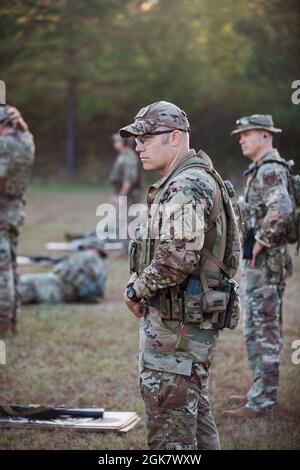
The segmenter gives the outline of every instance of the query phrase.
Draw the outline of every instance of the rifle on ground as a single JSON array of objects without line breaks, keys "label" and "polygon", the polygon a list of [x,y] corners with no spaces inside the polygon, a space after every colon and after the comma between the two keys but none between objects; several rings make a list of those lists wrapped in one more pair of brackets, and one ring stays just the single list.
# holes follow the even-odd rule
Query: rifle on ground
[{"label": "rifle on ground", "polygon": [[67,257],[59,257],[37,256],[17,256],[17,264],[20,265],[36,265],[45,266],[54,265],[64,260]]},{"label": "rifle on ground", "polygon": [[0,405],[0,416],[11,417],[16,417],[33,419],[40,420],[49,420],[69,417],[76,418],[91,418],[96,419],[103,418],[104,412],[104,408],[71,408],[57,407],[34,405],[22,406],[24,405]]}]

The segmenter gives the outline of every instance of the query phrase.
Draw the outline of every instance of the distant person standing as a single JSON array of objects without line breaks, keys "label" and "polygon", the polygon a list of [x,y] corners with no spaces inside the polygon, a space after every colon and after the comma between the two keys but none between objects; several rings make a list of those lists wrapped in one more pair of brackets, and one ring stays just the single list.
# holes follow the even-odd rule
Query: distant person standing
[{"label": "distant person standing", "polygon": [[234,418],[259,417],[272,409],[277,401],[279,378],[280,355],[282,347],[282,306],[286,280],[292,273],[292,265],[287,246],[288,240],[287,227],[293,208],[290,192],[289,162],[280,157],[279,153],[273,146],[273,135],[282,131],[275,127],[271,115],[256,115],[241,117],[236,123],[236,127],[231,134],[238,139],[243,155],[252,162],[245,173],[247,177],[243,200],[241,205],[245,229],[243,244],[242,282],[244,321],[244,334],[249,364],[253,378],[253,383],[247,394],[230,396],[230,401],[241,407],[224,411],[224,415]]},{"label": "distant person standing", "polygon": [[[117,216],[119,212],[119,205],[123,202],[119,198],[119,196],[127,197],[127,209],[129,209],[131,205],[139,202],[141,197],[142,183],[142,165],[136,153],[133,149],[131,143],[131,139],[122,139],[119,134],[113,134],[112,138],[114,148],[118,154],[110,174],[109,180],[113,187],[113,193],[112,202],[116,208]],[[95,230],[89,231],[73,233],[74,232],[65,232],[65,238],[69,241],[79,239],[83,239],[96,236]],[[124,240],[124,251],[127,255],[128,240]]]},{"label": "distant person standing", "polygon": [[25,203],[24,195],[27,188],[34,159],[35,148],[32,134],[28,131],[28,127],[17,108],[7,105],[0,105],[0,112],[0,337],[10,333],[16,332],[16,325],[19,308],[18,283],[18,278],[16,270],[16,253],[20,228],[24,221],[25,215],[23,210]]},{"label": "distant person standing", "polygon": [[113,186],[115,196],[127,196],[128,207],[132,204],[139,202],[141,193],[142,186],[141,175],[142,175],[141,168],[141,164],[135,151],[133,150],[130,139],[121,138],[117,133],[112,136],[114,148],[118,153],[118,155],[111,172],[110,177],[110,181]]},{"label": "distant person standing", "polygon": [[[119,134],[115,134],[112,136],[114,148],[118,153],[118,155],[111,172],[109,179],[114,189],[113,201],[119,210],[122,203],[122,199],[118,196],[127,196],[127,212],[131,205],[139,202],[140,201],[142,186],[142,166],[138,156],[132,147],[130,138],[122,138]],[[124,241],[124,247],[123,252],[127,254],[128,244],[128,239]]]}]

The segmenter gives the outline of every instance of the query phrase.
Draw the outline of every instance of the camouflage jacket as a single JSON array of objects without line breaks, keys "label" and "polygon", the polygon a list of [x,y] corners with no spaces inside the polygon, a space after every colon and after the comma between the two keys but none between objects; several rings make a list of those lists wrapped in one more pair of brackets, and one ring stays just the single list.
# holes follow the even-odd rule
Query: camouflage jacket
[{"label": "camouflage jacket", "polygon": [[[203,170],[196,168],[190,168],[181,172],[167,184],[160,205],[169,219],[172,215],[175,224],[171,228],[166,219],[161,227],[159,238],[156,243],[154,255],[150,264],[143,270],[138,279],[137,286],[146,299],[155,296],[158,290],[180,284],[194,271],[198,264],[205,236],[196,237],[193,225],[185,226],[180,237],[176,237],[176,220],[182,216],[183,206],[188,205],[194,208],[203,230],[202,236],[206,227],[208,218],[214,203],[214,184],[211,177]],[[150,187],[147,196],[147,201],[150,215],[152,205],[158,192],[165,182],[166,176]],[[195,151],[191,149],[185,158],[194,155]],[[197,249],[189,249],[187,248],[197,242]],[[175,210],[168,213],[168,208],[173,206]],[[182,162],[181,160],[172,171],[176,170]]]},{"label": "camouflage jacket", "polygon": [[[208,369],[212,358],[218,335],[210,320],[202,321],[200,325],[186,324],[184,338],[180,339],[180,321],[170,320],[162,320],[160,309],[150,306],[148,314],[143,317],[140,323],[140,370],[151,369],[183,375],[190,376],[194,362]],[[160,237],[155,241],[155,250],[151,263],[142,270],[136,282],[137,287],[146,298],[151,299],[161,289],[181,284],[195,269],[199,263],[204,237],[200,237],[195,247],[195,234],[194,227],[187,226],[182,233],[183,237],[177,237],[177,229],[176,222],[169,234],[168,227],[168,220],[161,225]],[[147,198],[150,214],[156,196],[163,186],[165,190],[160,201],[162,208],[173,205],[175,211],[170,211],[175,222],[185,209],[184,205],[191,204],[193,208],[199,208],[196,212],[204,232],[214,203],[214,183],[211,176],[199,168],[187,168],[165,184],[167,176],[163,178],[149,188]],[[185,158],[192,156],[195,152],[191,149]],[[182,161],[173,169],[172,173],[181,166]],[[194,249],[189,249],[190,245]]]},{"label": "camouflage jacket", "polygon": [[243,216],[246,228],[254,228],[256,233],[255,239],[268,248],[277,247],[286,243],[285,234],[285,227],[292,210],[292,202],[288,190],[288,179],[287,170],[281,165],[274,163],[269,163],[259,166],[263,161],[271,159],[279,160],[279,154],[277,150],[273,149],[261,158],[260,162],[252,163],[249,167],[249,175],[247,179],[245,191],[245,209],[243,212]]},{"label": "camouflage jacket", "polygon": [[59,277],[63,284],[65,293],[67,300],[93,300],[93,298],[102,297],[105,291],[106,273],[106,266],[103,258],[92,250],[85,250],[73,254],[66,259],[57,264],[53,269],[52,272]]},{"label": "camouflage jacket", "polygon": [[25,203],[24,194],[26,190],[29,180],[34,159],[34,155],[35,149],[32,134],[28,131],[21,132],[19,131],[14,131],[8,134],[0,136],[0,205],[1,225],[3,228],[14,227],[16,231],[23,222],[24,218],[23,208]]},{"label": "camouflage jacket", "polygon": [[130,192],[128,196],[130,197],[133,193],[139,192],[141,184],[140,183],[140,170],[139,165],[140,165],[137,154],[131,149],[127,149],[129,150],[125,153],[120,154],[117,158],[110,175],[110,181],[118,195],[125,181],[131,183],[131,188]]}]

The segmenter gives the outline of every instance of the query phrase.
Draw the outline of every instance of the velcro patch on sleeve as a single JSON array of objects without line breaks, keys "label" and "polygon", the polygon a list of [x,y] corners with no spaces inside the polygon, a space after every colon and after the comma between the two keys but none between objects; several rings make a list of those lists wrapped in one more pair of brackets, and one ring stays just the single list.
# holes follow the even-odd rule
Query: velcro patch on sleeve
[{"label": "velcro patch on sleeve", "polygon": [[263,177],[263,183],[267,186],[273,186],[281,183],[281,179],[279,175],[274,171],[266,173],[265,173]]}]

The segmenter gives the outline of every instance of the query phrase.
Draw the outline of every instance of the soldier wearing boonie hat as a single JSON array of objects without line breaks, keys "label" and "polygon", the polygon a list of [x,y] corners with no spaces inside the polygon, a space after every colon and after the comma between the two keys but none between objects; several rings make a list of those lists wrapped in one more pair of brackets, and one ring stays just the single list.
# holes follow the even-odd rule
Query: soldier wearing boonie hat
[{"label": "soldier wearing boonie hat", "polygon": [[256,114],[254,115],[242,117],[236,121],[236,128],[231,133],[232,136],[239,134],[246,131],[255,129],[260,130],[264,130],[273,133],[279,133],[283,130],[274,127],[273,119],[271,115],[264,115]]},{"label": "soldier wearing boonie hat", "polygon": [[286,280],[292,274],[292,266],[287,247],[286,229],[289,217],[292,211],[292,203],[289,191],[288,162],[281,158],[278,152],[273,146],[273,135],[283,131],[275,127],[272,116],[256,114],[240,118],[236,122],[236,128],[230,133],[234,137],[238,137],[242,152],[252,162],[244,173],[246,177],[244,198],[241,198],[242,219],[244,223],[242,273],[241,281],[244,317],[244,335],[249,364],[254,381],[248,392],[242,395],[232,395],[229,400],[242,407],[232,410],[226,410],[222,413],[233,418],[258,417],[268,412],[276,405],[279,380],[280,355],[282,347],[282,306]]}]

